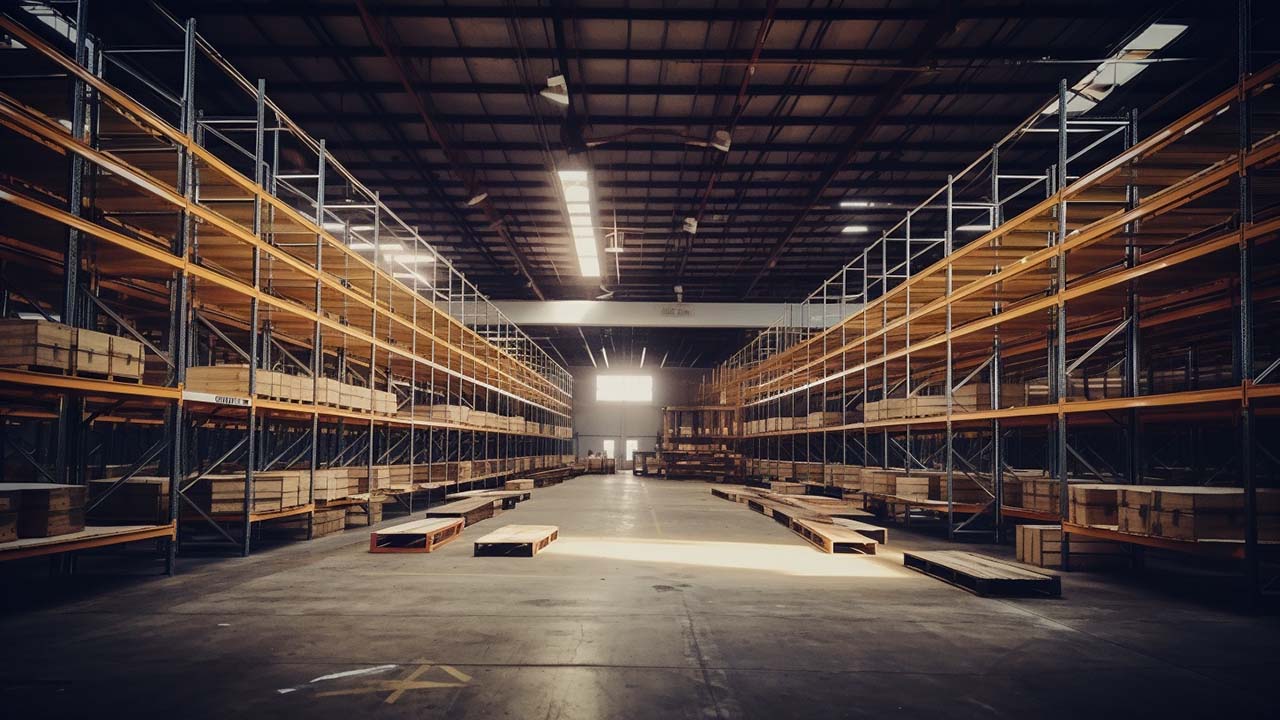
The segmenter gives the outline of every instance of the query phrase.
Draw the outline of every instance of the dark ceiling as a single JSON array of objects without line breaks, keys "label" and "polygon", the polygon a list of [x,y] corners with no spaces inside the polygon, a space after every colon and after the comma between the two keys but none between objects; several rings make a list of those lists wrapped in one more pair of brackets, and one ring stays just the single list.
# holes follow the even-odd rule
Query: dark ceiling
[{"label": "dark ceiling", "polygon": [[[919,201],[1053,95],[1060,76],[1075,80],[1156,16],[1196,23],[1171,54],[1222,53],[1233,35],[1232,15],[1198,2],[1043,1],[721,2],[573,2],[473,1],[443,5],[379,0],[274,1],[164,0],[174,15],[196,17],[199,31],[248,77],[265,77],[268,94],[409,221],[416,224],[487,294],[495,298],[589,298],[601,294],[600,282],[581,278],[554,176],[579,140],[622,136],[575,157],[592,170],[599,223],[624,228],[624,253],[604,256],[604,284],[616,300],[673,300],[673,285],[683,285],[685,300],[799,299],[895,220],[894,211],[839,210],[840,198],[903,203]],[[1184,85],[1189,63],[1156,66],[1114,103],[1142,107]],[[572,104],[567,109],[538,95],[550,75],[565,75]],[[705,139],[718,129],[731,131],[730,152],[686,145],[685,138]],[[1043,169],[1045,162],[1033,142],[1001,162]],[[871,226],[866,235],[841,235],[850,222]],[[685,217],[700,218],[696,236],[680,230]],[[489,198],[472,208],[465,201],[480,192]]]}]

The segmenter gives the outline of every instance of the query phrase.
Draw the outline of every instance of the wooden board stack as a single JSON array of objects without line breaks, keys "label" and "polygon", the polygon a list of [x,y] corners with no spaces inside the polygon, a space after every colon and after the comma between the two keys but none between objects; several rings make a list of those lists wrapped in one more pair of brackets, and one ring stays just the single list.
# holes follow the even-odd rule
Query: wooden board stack
[{"label": "wooden board stack", "polygon": [[[310,487],[309,470],[285,470],[256,472],[254,478],[253,497],[250,510],[257,513],[274,512],[303,505],[308,502]],[[245,478],[243,473],[206,476],[210,486],[210,512],[224,514],[242,512],[245,490]]]}]

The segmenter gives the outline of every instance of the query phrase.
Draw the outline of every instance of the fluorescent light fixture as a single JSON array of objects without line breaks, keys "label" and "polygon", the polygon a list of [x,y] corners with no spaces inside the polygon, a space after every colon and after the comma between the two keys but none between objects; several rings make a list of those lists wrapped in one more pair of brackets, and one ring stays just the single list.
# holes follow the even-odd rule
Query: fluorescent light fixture
[{"label": "fluorescent light fixture", "polygon": [[965,225],[957,226],[956,230],[960,232],[983,232],[990,231],[993,227],[989,224],[969,224]]},{"label": "fluorescent light fixture", "polygon": [[866,208],[870,208],[874,206],[874,203],[867,201],[852,200],[854,201],[842,201],[839,203],[839,207],[853,209]]},{"label": "fluorescent light fixture", "polygon": [[866,233],[870,230],[868,226],[864,225],[850,225],[844,227],[841,232],[845,234]]},{"label": "fluorescent light fixture", "polygon": [[639,367],[643,367],[643,363],[644,363],[647,347],[642,347],[642,351],[639,362]]},{"label": "fluorescent light fixture", "polygon": [[602,346],[601,352],[605,365],[607,369],[610,367],[606,349]]},{"label": "fluorescent light fixture", "polygon": [[556,75],[547,78],[547,87],[540,91],[540,95],[545,98],[565,107],[569,104],[569,98],[566,78],[562,75]]},{"label": "fluorescent light fixture", "polygon": [[[1068,91],[1067,110],[1068,114],[1081,114],[1090,110],[1121,86],[1131,81],[1156,61],[1150,57],[1169,45],[1186,31],[1187,25],[1155,22],[1122,48],[1102,62]],[[1056,115],[1059,103],[1055,102],[1043,111],[1042,115]]]},{"label": "fluorescent light fixture", "polygon": [[564,199],[564,205],[568,215],[570,231],[573,238],[575,251],[578,256],[581,274],[585,277],[601,277],[601,268],[599,260],[598,241],[593,224],[593,210],[590,200],[589,174],[583,170],[559,170],[557,174]]}]

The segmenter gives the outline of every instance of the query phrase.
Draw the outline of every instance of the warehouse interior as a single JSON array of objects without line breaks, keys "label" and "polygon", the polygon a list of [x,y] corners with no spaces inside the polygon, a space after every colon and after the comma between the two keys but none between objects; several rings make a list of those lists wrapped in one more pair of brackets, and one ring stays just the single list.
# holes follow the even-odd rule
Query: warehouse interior
[{"label": "warehouse interior", "polygon": [[587,718],[1106,717],[1274,716],[1280,586],[1280,242],[1280,7],[1256,0],[822,0],[272,0],[16,0],[0,4],[0,608],[0,707],[10,716]]}]

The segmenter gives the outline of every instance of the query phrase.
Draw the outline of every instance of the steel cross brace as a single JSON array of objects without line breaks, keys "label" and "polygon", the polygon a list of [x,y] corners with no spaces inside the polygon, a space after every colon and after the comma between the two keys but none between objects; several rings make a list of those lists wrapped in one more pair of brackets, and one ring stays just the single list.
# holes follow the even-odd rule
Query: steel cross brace
[{"label": "steel cross brace", "polygon": [[142,468],[157,458],[160,454],[169,444],[167,438],[162,438],[153,444],[129,469],[125,474],[114,482],[102,493],[100,497],[86,508],[85,512],[89,513],[96,508],[111,494],[119,487],[138,474]]},{"label": "steel cross brace", "polygon": [[80,289],[87,298],[122,329],[164,361],[170,368],[174,368],[174,361],[168,354],[162,351],[112,309],[100,298],[86,287],[81,285]]}]

